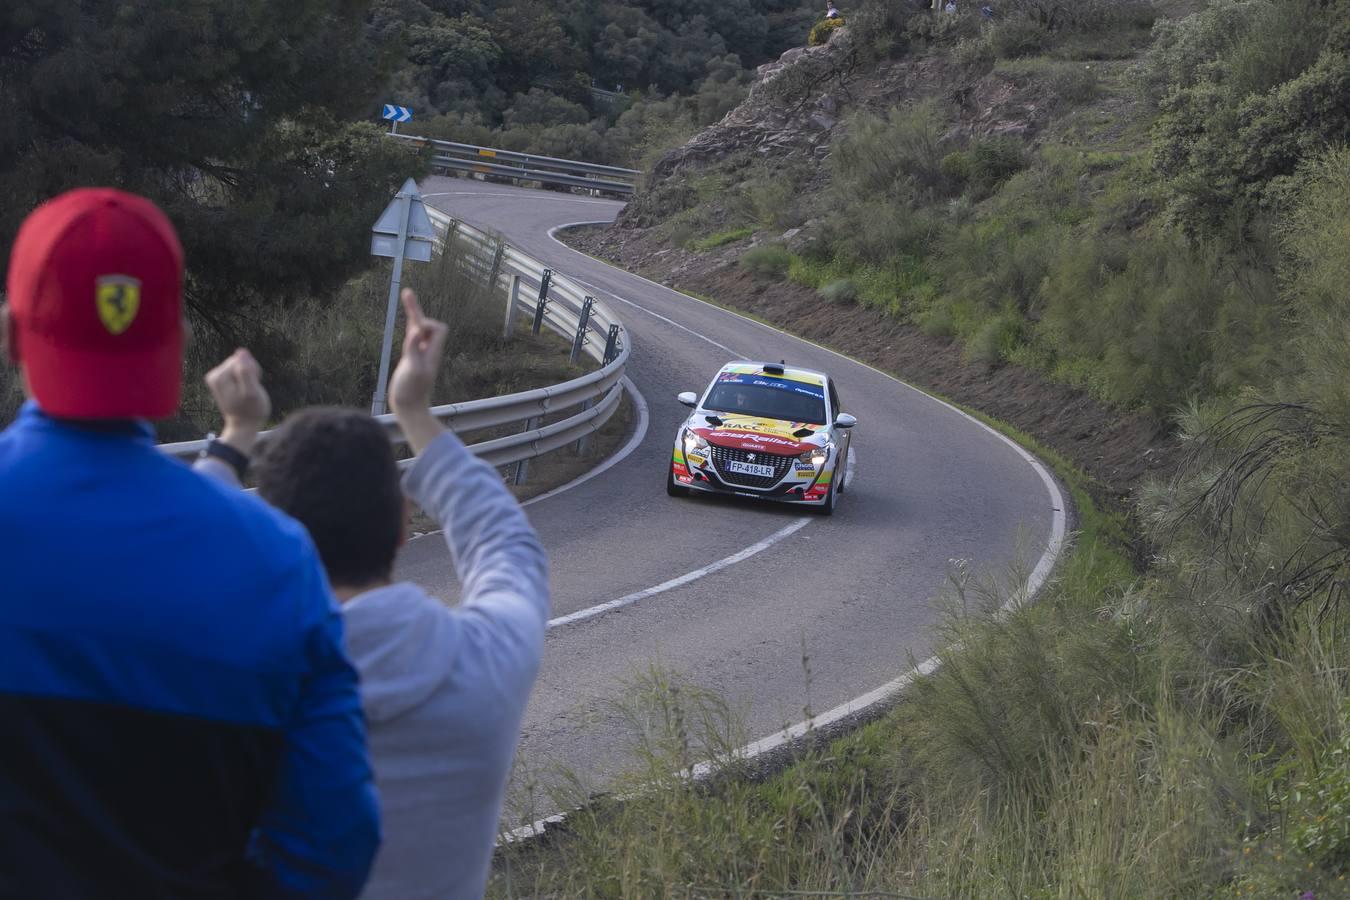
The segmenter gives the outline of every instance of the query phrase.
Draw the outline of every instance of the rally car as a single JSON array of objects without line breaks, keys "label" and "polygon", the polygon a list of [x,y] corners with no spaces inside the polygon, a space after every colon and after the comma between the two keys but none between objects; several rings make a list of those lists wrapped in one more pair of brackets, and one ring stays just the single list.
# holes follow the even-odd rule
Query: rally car
[{"label": "rally car", "polygon": [[691,392],[678,394],[679,402],[695,409],[676,434],[672,463],[666,474],[666,492],[675,497],[697,492],[711,492],[788,502],[812,507],[826,516],[834,511],[837,494],[844,493],[850,435],[857,419],[841,410],[835,383],[823,373],[777,364],[736,361],[723,367],[701,397]]}]

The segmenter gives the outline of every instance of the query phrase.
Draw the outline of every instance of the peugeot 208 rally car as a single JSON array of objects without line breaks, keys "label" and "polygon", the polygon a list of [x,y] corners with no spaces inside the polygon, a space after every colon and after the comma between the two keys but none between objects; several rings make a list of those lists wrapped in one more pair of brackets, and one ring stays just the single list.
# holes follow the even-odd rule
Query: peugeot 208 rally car
[{"label": "peugeot 208 rally car", "polygon": [[689,391],[678,396],[680,402],[695,409],[676,434],[672,463],[666,475],[667,493],[677,497],[697,491],[722,493],[808,505],[827,515],[833,513],[837,494],[844,492],[851,430],[857,419],[841,411],[837,389],[831,379],[822,373],[775,364],[737,361],[723,367],[701,397]]}]

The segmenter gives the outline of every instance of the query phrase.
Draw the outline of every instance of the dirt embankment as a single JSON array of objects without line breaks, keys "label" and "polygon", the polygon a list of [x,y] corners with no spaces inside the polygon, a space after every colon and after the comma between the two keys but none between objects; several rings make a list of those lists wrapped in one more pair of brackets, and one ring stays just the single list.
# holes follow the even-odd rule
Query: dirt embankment
[{"label": "dirt embankment", "polygon": [[808,288],[790,283],[757,279],[734,265],[735,249],[702,254],[671,247],[650,229],[616,227],[607,229],[588,228],[567,233],[563,237],[576,248],[651,279],[757,317],[800,336],[846,354],[922,388],[1006,422],[1060,453],[1089,475],[1097,499],[1120,509],[1146,478],[1165,472],[1175,458],[1175,444],[1165,423],[1141,414],[1127,414],[1098,402],[1083,392],[1049,381],[1035,372],[1010,364],[994,366],[963,360],[959,344],[927,335],[876,310],[856,304],[829,304]]}]

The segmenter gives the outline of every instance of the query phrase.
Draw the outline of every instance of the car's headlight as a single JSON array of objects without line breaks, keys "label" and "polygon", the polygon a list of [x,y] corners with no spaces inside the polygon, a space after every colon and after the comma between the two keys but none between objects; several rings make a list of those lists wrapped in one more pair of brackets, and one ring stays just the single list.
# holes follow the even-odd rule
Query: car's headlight
[{"label": "car's headlight", "polygon": [[686,453],[705,451],[709,449],[709,444],[703,437],[690,430],[686,429],[683,438],[683,444]]},{"label": "car's headlight", "polygon": [[800,454],[799,459],[803,462],[811,463],[817,467],[823,466],[828,459],[830,447],[826,446],[813,449]]}]

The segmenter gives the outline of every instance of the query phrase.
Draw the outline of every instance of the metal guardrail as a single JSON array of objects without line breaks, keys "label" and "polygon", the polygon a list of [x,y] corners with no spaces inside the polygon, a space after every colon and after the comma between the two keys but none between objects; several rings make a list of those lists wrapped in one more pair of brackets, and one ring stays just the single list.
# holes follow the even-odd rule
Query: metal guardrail
[{"label": "metal guardrail", "polygon": [[521,180],[583,188],[627,197],[633,194],[641,173],[635,170],[432,139],[399,134],[392,137],[420,146],[434,148],[433,165],[438,169],[499,176]]},{"label": "metal guardrail", "polygon": [[[601,368],[561,384],[513,394],[440,406],[431,410],[438,419],[459,434],[525,422],[523,431],[469,445],[471,451],[494,467],[517,463],[516,482],[522,480],[525,461],[585,439],[605,425],[619,406],[623,388],[621,382],[632,350],[624,327],[608,307],[567,278],[546,268],[543,264],[484,233],[433,209],[428,210],[444,244],[452,241],[467,252],[473,266],[492,287],[501,291],[506,309],[503,326],[509,335],[521,315],[534,316],[535,330],[546,327],[573,343],[573,361],[583,353],[598,362]],[[205,440],[160,445],[162,451],[181,458],[195,458],[205,447]],[[406,443],[392,414],[377,417],[396,445]],[[546,424],[544,419],[580,406],[580,412]]]}]

